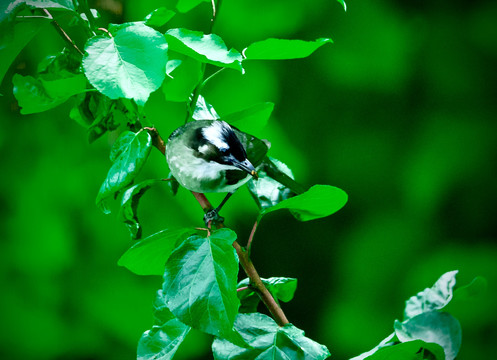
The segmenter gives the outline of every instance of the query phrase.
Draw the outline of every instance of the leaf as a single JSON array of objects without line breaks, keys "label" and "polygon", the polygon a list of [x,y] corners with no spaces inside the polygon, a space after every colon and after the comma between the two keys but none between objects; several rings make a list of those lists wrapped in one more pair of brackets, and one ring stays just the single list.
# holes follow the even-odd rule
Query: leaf
[{"label": "leaf", "polygon": [[162,290],[159,290],[154,304],[156,321],[152,329],[144,332],[138,343],[137,356],[137,360],[161,360],[172,359],[177,350],[188,334],[191,328],[181,322],[169,311],[165,305]]},{"label": "leaf", "polygon": [[21,51],[32,39],[49,21],[40,18],[41,21],[34,21],[20,22],[11,27],[7,26],[1,28],[0,34],[0,83],[1,83],[8,69],[17,56]]},{"label": "leaf", "polygon": [[273,359],[312,360],[325,359],[330,355],[327,348],[304,336],[304,332],[290,324],[281,327],[277,325],[273,319],[265,315],[258,313],[252,313],[248,314],[238,314],[234,325],[236,330],[244,339],[250,347],[241,347],[233,344],[226,340],[217,338],[213,342],[212,348],[215,360],[242,359],[256,359],[260,360]]},{"label": "leaf", "polygon": [[44,80],[43,75],[39,78],[34,78],[30,76],[22,76],[16,73],[13,78],[14,89],[13,91],[21,109],[21,114],[29,114],[41,112],[51,109],[63,103],[72,96],[86,91],[86,78],[81,74],[54,80]]},{"label": "leaf", "polygon": [[51,55],[44,58],[38,65],[37,69],[38,73],[43,74],[51,75],[57,78],[64,77],[60,74],[67,74],[64,76],[68,76],[81,73],[80,69],[81,63],[81,57],[75,51],[65,48],[64,47],[63,51],[55,55]]},{"label": "leaf", "polygon": [[242,63],[242,56],[237,50],[233,49],[228,50],[223,40],[218,36],[214,34],[205,35],[201,32],[181,28],[168,30],[165,34],[170,49],[191,57],[201,62],[223,67],[232,68],[243,72]]},{"label": "leaf", "polygon": [[200,3],[205,2],[210,2],[210,0],[178,0],[176,7],[179,12],[185,13],[189,11],[199,5]]},{"label": "leaf", "polygon": [[[277,277],[273,277],[268,279],[262,278],[261,279],[264,285],[277,301],[280,300],[284,302],[289,302],[293,297],[297,287],[297,279],[293,278]],[[241,302],[240,313],[257,312],[257,307],[260,301],[260,298],[254,290],[249,287],[250,280],[247,278],[238,283],[237,287],[238,289],[248,287],[248,289],[236,292]]]},{"label": "leaf", "polygon": [[245,56],[245,60],[279,60],[304,58],[309,56],[320,47],[328,43],[334,42],[328,38],[320,38],[314,41],[292,40],[271,38],[265,40],[253,43],[243,50],[243,55]]},{"label": "leaf", "polygon": [[247,108],[227,115],[222,117],[222,121],[223,120],[235,126],[242,131],[253,134],[261,131],[266,125],[274,108],[274,103],[268,102],[259,103]]},{"label": "leaf", "polygon": [[220,117],[217,113],[214,108],[210,103],[206,102],[205,98],[201,95],[199,95],[194,112],[193,116],[191,117],[195,120],[216,120],[220,119]]},{"label": "leaf", "polygon": [[188,102],[193,91],[202,78],[201,63],[194,59],[180,54],[174,55],[176,61],[180,61],[180,64],[173,69],[170,73],[170,77],[166,77],[162,87],[166,100],[177,102]]},{"label": "leaf", "polygon": [[453,289],[456,283],[456,276],[458,272],[457,270],[446,273],[439,278],[432,288],[427,288],[421,292],[407,300],[404,312],[404,321],[425,312],[441,309],[449,303],[453,296]]},{"label": "leaf", "polygon": [[347,9],[347,8],[346,4],[344,0],[337,0],[342,6],[344,9],[345,12]]},{"label": "leaf", "polygon": [[[287,199],[294,195],[291,189],[270,177],[268,176],[265,165],[258,170],[259,180],[252,179],[247,182],[248,188],[254,199],[260,208],[265,209],[276,205],[282,201]],[[293,174],[286,164],[274,158],[270,158],[270,162],[282,172],[292,179],[294,178]]]},{"label": "leaf", "polygon": [[[367,357],[356,357],[350,360],[360,360],[364,359],[373,360],[421,360],[425,359],[438,360],[445,360],[443,349],[439,345],[432,343],[428,343],[421,340],[415,340],[384,347],[383,347],[373,354]],[[430,351],[426,354],[425,354],[426,350]],[[435,356],[434,359],[431,355]]]},{"label": "leaf", "polygon": [[447,312],[428,311],[413,317],[403,322],[396,321],[394,325],[395,331],[398,338],[401,342],[405,342],[413,340],[422,340],[426,342],[439,344],[444,350],[446,360],[451,360],[455,359],[460,349],[462,338],[460,322]]},{"label": "leaf", "polygon": [[239,305],[236,290],[238,267],[238,259],[232,245],[236,238],[236,234],[228,229],[220,229],[205,237],[194,235],[185,240],[170,256],[165,268],[163,290],[166,300],[166,305],[179,320],[188,325],[207,333],[222,337],[232,337],[232,328]]},{"label": "leaf", "polygon": [[64,10],[75,11],[75,9],[74,4],[72,0],[25,0],[25,3],[29,6],[35,8],[44,8],[59,9]]},{"label": "leaf", "polygon": [[92,85],[98,90],[112,99],[124,98],[133,99],[140,105],[144,105],[151,93],[160,87],[165,77],[165,69],[167,61],[167,44],[163,34],[139,22],[110,27],[113,37],[109,38],[108,35],[101,35],[90,38],[85,45],[86,54],[83,59],[83,65],[86,76]]},{"label": "leaf", "polygon": [[347,194],[339,188],[327,185],[315,185],[307,191],[294,197],[281,201],[277,205],[263,209],[260,213],[259,218],[271,212],[282,209],[289,209],[296,218],[301,221],[307,221],[331,215],[342,208],[347,201]]},{"label": "leaf", "polygon": [[174,230],[163,230],[148,237],[136,243],[122,255],[118,262],[118,266],[123,266],[137,275],[164,275],[165,265],[177,243],[189,236],[195,234],[195,230],[183,228]]},{"label": "leaf", "polygon": [[374,354],[379,350],[386,347],[390,347],[394,345],[393,339],[395,338],[396,339],[395,335],[395,331],[383,340],[374,348],[355,357],[349,360],[359,360],[368,359],[372,359],[375,357],[369,357]]},{"label": "leaf", "polygon": [[[122,197],[120,210],[119,215],[121,219],[127,226],[133,240],[141,238],[142,229],[137,216],[137,211],[138,203],[142,195],[152,186],[161,181],[159,180],[147,180],[133,186],[125,191]],[[162,272],[157,275],[161,275],[163,271]]]},{"label": "leaf", "polygon": [[134,133],[130,131],[126,131],[121,134],[112,147],[110,157],[113,163],[98,193],[96,201],[97,205],[107,214],[111,212],[105,206],[104,201],[111,196],[131,183],[144,164],[150,152],[152,144],[152,139],[150,135],[147,131],[141,131]]},{"label": "leaf", "polygon": [[160,27],[164,25],[176,14],[175,12],[164,7],[161,7],[156,9],[150,13],[145,17],[145,25],[153,27]]}]

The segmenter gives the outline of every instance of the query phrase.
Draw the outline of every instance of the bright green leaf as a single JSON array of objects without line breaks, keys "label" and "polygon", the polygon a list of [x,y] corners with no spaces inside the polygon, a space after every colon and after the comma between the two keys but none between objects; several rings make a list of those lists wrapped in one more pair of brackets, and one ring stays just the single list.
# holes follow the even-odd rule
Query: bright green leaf
[{"label": "bright green leaf", "polygon": [[205,2],[212,2],[209,0],[178,0],[176,7],[179,12],[185,13],[189,11],[199,5],[200,3]]},{"label": "bright green leaf", "polygon": [[[270,177],[266,171],[266,166],[263,166],[258,170],[259,180],[252,179],[247,182],[248,188],[254,199],[260,208],[265,209],[276,205],[282,201],[288,199],[294,194],[291,189]],[[280,171],[291,179],[294,179],[293,174],[286,164],[274,158],[270,158],[269,161],[277,167],[279,171]]]},{"label": "bright green leaf", "polygon": [[228,50],[223,40],[218,36],[214,34],[205,35],[201,32],[189,30],[182,28],[177,29],[171,29],[167,31],[165,35],[170,49],[191,57],[201,62],[207,63],[222,67],[232,68],[244,72],[241,64],[242,56],[237,50],[233,49]]},{"label": "bright green leaf", "polygon": [[194,112],[193,116],[191,117],[195,120],[215,120],[220,119],[220,117],[217,113],[212,105],[206,101],[204,97],[201,95],[199,95]]},{"label": "bright green leaf", "polygon": [[428,288],[420,292],[406,301],[406,306],[404,312],[404,320],[408,319],[425,312],[442,309],[445,306],[450,302],[453,296],[453,289],[456,283],[456,276],[458,272],[457,270],[446,273],[439,278],[432,288]]},{"label": "bright green leaf", "polygon": [[460,348],[462,339],[460,322],[447,312],[428,311],[413,317],[403,322],[396,321],[394,325],[395,331],[398,338],[401,342],[405,342],[415,340],[422,340],[426,342],[439,344],[444,350],[446,360],[452,360],[456,358]]},{"label": "bright green leaf", "polygon": [[259,103],[245,109],[223,116],[221,119],[235,126],[242,131],[252,134],[256,134],[260,132],[266,125],[274,108],[274,103],[268,102]]},{"label": "bright green leaf", "polygon": [[345,12],[347,9],[347,8],[346,4],[344,0],[337,0],[343,7]]},{"label": "bright green leaf", "polygon": [[243,50],[243,54],[247,60],[279,60],[303,58],[307,57],[320,47],[328,43],[332,43],[332,40],[327,38],[322,38],[312,41],[278,39],[272,38],[253,43]]},{"label": "bright green leaf", "polygon": [[176,14],[175,12],[164,7],[161,7],[156,9],[149,14],[145,17],[145,24],[152,27],[160,27],[164,25]]},{"label": "bright green leaf", "polygon": [[[415,340],[407,342],[383,347],[373,354],[366,357],[356,357],[350,360],[360,360],[364,359],[371,360],[428,360],[444,360],[445,358],[443,350],[439,345],[432,343],[428,343],[421,340]],[[426,350],[430,351],[427,354]]]},{"label": "bright green leaf", "polygon": [[86,55],[83,59],[83,65],[86,76],[92,85],[101,92],[112,99],[124,98],[133,99],[140,105],[144,105],[151,93],[160,87],[165,77],[165,71],[167,60],[167,44],[163,35],[155,30],[141,23],[137,22],[110,27],[113,37],[106,35],[100,35],[90,38],[85,46]]},{"label": "bright green leaf", "polygon": [[[280,300],[284,302],[289,302],[293,297],[297,287],[297,279],[293,278],[277,277],[273,277],[268,279],[262,278],[261,279],[263,283],[277,301]],[[257,306],[260,300],[260,298],[250,286],[250,280],[247,278],[238,283],[237,287],[238,289],[248,287],[247,289],[242,290],[237,293],[241,303],[240,312],[244,313],[257,311]]]},{"label": "bright green leaf", "polygon": [[307,221],[327,216],[332,214],[341,209],[346,203],[348,198],[346,193],[342,189],[327,185],[315,185],[307,191],[297,196],[282,201],[276,205],[262,210],[259,217],[271,212],[282,209],[289,209],[296,218],[301,221]]},{"label": "bright green leaf", "polygon": [[163,275],[166,263],[174,248],[178,242],[195,233],[193,229],[178,229],[174,230],[163,230],[148,237],[136,243],[122,255],[117,264],[123,266],[134,273],[140,275]]},{"label": "bright green leaf", "polygon": [[201,63],[194,59],[177,53],[174,60],[181,62],[170,72],[170,76],[167,76],[162,86],[163,91],[167,100],[177,102],[185,102],[189,101],[191,94],[202,78]]},{"label": "bright green leaf", "polygon": [[140,131],[136,133],[127,131],[122,133],[116,141],[111,150],[110,157],[113,163],[98,193],[96,201],[97,205],[106,213],[110,212],[105,206],[104,201],[131,183],[144,164],[150,152],[152,144],[152,139],[150,135],[147,131]]},{"label": "bright green leaf", "polygon": [[138,344],[137,355],[137,360],[167,360],[172,359],[178,348],[184,340],[190,330],[190,327],[182,323],[169,311],[165,305],[162,290],[159,290],[154,304],[155,310],[155,323],[151,330],[145,331]]},{"label": "bright green leaf", "polygon": [[236,290],[238,267],[238,259],[232,245],[236,238],[236,234],[228,229],[220,229],[205,237],[194,235],[185,240],[170,256],[165,268],[163,290],[166,300],[166,305],[179,320],[188,325],[207,333],[223,337],[232,337],[232,328],[239,305]]},{"label": "bright green leaf", "polygon": [[349,360],[360,360],[367,359],[371,359],[375,358],[370,356],[376,353],[381,349],[386,347],[390,347],[394,345],[394,341],[392,340],[396,339],[395,334],[396,333],[392,333],[386,338],[380,342],[377,346],[372,349],[357,356]]},{"label": "bright green leaf", "polygon": [[[147,180],[133,186],[125,191],[122,197],[120,210],[119,215],[121,219],[127,226],[131,234],[132,240],[141,238],[142,229],[138,219],[137,213],[137,209],[139,200],[144,193],[151,187],[156,184],[160,182],[160,180]],[[162,275],[163,271],[158,274],[158,275]]]},{"label": "bright green leaf", "polygon": [[25,77],[15,73],[13,80],[14,88],[13,92],[21,108],[21,114],[31,114],[45,111],[55,107],[63,103],[72,96],[86,91],[86,80],[84,76],[80,74],[54,80],[44,80],[43,75],[38,78],[34,78],[30,76]]},{"label": "bright green leaf", "polygon": [[304,336],[304,332],[290,324],[284,326],[280,326],[271,318],[265,315],[258,313],[252,313],[248,314],[238,314],[234,325],[236,330],[243,338],[250,347],[241,347],[233,344],[226,340],[217,338],[213,343],[212,347],[215,360],[242,359],[274,360],[279,359],[306,360],[316,360],[325,359],[330,355],[327,348]]}]

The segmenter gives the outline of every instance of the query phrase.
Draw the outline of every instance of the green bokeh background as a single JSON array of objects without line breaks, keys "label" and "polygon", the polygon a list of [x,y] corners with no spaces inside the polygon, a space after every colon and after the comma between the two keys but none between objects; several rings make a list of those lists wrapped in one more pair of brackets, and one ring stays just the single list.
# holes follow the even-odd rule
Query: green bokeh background
[{"label": "green bokeh background", "polygon": [[[381,0],[349,1],[347,14],[334,0],[295,1],[224,0],[215,30],[231,46],[241,50],[250,43],[268,37],[312,39],[331,36],[336,43],[322,48],[306,60],[248,63],[245,77],[228,69],[206,87],[205,97],[224,115],[257,102],[272,101],[277,105],[267,128],[260,135],[272,141],[271,155],[289,164],[299,181],[308,185],[319,183],[339,186],[349,193],[349,203],[337,215],[307,223],[299,223],[287,213],[273,213],[264,219],[256,235],[252,257],[261,275],[297,277],[300,283],[294,300],[283,307],[289,319],[310,337],[328,346],[334,359],[347,359],[371,348],[392,331],[394,319],[401,318],[405,299],[430,285],[445,271],[460,269],[459,282],[466,283],[478,274],[486,277],[489,285],[486,297],[454,311],[463,325],[463,343],[459,359],[489,359],[495,357],[497,278],[496,210],[497,138],[496,107],[497,3],[459,1],[409,2]],[[96,208],[94,199],[109,167],[108,153],[116,133],[88,145],[85,130],[68,117],[70,103],[42,114],[21,116],[12,93],[12,69],[1,84],[0,135],[0,359],[134,359],[138,337],[152,325],[152,301],[161,283],[160,277],[139,277],[116,265],[118,258],[131,244],[126,230],[114,214],[106,216]],[[201,225],[202,210],[186,190],[172,198],[166,187],[157,187],[146,194],[139,208],[146,234],[171,226]],[[158,6],[174,5],[174,1],[100,1],[96,4],[106,21],[120,22],[140,20]],[[58,52],[64,44],[49,26],[19,56],[13,66],[23,75],[34,74],[39,59]],[[258,210],[246,190],[240,190],[223,210],[229,224],[245,242]],[[183,109],[179,104],[165,103],[161,90],[153,94],[145,110],[164,137],[183,122]],[[178,352],[177,359],[209,359],[209,337],[194,332]],[[177,16],[170,24],[204,31],[209,25],[209,3],[203,4],[186,16]],[[166,161],[154,150],[140,178],[162,178],[168,176]]]}]

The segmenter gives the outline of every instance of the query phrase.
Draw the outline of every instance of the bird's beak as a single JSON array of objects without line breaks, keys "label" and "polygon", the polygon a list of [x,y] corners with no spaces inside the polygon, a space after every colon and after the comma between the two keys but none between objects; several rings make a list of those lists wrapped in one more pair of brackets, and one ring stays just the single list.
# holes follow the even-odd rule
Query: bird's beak
[{"label": "bird's beak", "polygon": [[258,175],[254,167],[248,159],[247,159],[242,162],[235,162],[233,165],[237,167],[241,170],[245,171],[255,178],[256,180],[258,179]]}]

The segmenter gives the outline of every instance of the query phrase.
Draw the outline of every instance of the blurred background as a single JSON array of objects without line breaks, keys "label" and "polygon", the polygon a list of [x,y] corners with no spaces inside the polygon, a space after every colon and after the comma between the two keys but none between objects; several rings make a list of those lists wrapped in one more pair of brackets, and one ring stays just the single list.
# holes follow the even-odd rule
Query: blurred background
[{"label": "blurred background", "polygon": [[[480,274],[490,283],[485,298],[454,310],[463,327],[463,343],[458,359],[489,359],[495,357],[497,332],[497,266],[496,221],[497,127],[496,118],[497,2],[349,0],[347,12],[334,0],[295,1],[223,0],[215,30],[229,46],[241,50],[252,42],[271,37],[311,40],[331,36],[336,43],[320,49],[308,59],[272,62],[255,61],[246,65],[246,76],[226,70],[208,84],[204,95],[222,115],[265,100],[275,102],[275,110],[267,128],[259,135],[272,141],[271,155],[290,165],[298,181],[309,186],[318,183],[335,185],[349,193],[349,202],[339,213],[318,221],[299,223],[286,212],[270,214],[262,221],[255,238],[252,258],[261,276],[298,277],[299,284],[294,300],[282,306],[291,322],[315,340],[328,346],[333,359],[348,359],[370,349],[393,331],[393,320],[401,319],[405,300],[433,283],[446,271],[459,269],[458,282],[464,285]],[[52,27],[45,28],[20,55],[0,86],[0,163],[0,359],[31,359],[122,360],[135,358],[137,340],[152,324],[152,302],[161,282],[161,277],[140,277],[116,265],[118,259],[131,244],[127,231],[114,214],[104,216],[95,205],[95,197],[110,165],[108,153],[116,134],[109,134],[89,146],[85,129],[67,117],[71,102],[45,113],[21,116],[12,92],[12,73],[34,74],[39,60],[60,51],[64,45]],[[182,191],[174,198],[165,186],[152,189],[143,197],[139,213],[146,235],[168,227],[202,225],[202,211],[189,192]],[[174,8],[175,1],[90,0],[103,16],[101,24],[143,20],[144,16],[159,6]],[[244,188],[227,205],[222,213],[244,244],[258,211]],[[183,122],[184,108],[179,103],[166,103],[160,89],[149,100],[145,111],[164,137]],[[177,359],[210,359],[210,338],[194,331],[178,351]],[[187,15],[177,15],[169,24],[205,31],[209,26],[210,5],[206,2]],[[167,164],[158,151],[153,151],[140,179],[168,177]]]}]

